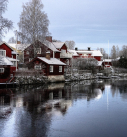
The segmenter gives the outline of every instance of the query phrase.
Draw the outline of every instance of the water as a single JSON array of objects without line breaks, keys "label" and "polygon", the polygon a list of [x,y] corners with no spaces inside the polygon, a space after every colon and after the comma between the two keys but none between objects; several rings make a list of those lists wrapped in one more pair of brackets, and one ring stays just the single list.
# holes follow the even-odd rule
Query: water
[{"label": "water", "polygon": [[36,87],[32,86],[25,86],[21,88],[11,89],[0,89],[0,137],[126,137],[127,135],[127,81],[123,80],[115,81],[116,80],[100,81],[84,81],[77,83],[61,83],[39,86]]}]

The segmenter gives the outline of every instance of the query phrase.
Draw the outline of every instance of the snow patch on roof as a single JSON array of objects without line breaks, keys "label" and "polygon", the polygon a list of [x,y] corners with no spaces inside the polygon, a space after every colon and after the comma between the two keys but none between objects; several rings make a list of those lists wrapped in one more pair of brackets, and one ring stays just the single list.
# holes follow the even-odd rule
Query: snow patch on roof
[{"label": "snow patch on roof", "polygon": [[8,60],[11,61],[20,61],[17,59],[7,57]]},{"label": "snow patch on roof", "polygon": [[55,58],[50,58],[50,60],[46,59],[48,58],[42,57],[36,57],[39,59],[47,63],[47,64],[56,65],[66,65],[66,64]]},{"label": "snow patch on roof", "polygon": [[66,43],[62,42],[52,42],[55,46],[57,49],[61,49],[61,47]]},{"label": "snow patch on roof", "polygon": [[104,59],[103,62],[111,62],[113,60],[111,59]]},{"label": "snow patch on roof", "polygon": [[10,66],[14,64],[7,58],[2,56],[0,56],[0,57],[0,65],[10,65]]},{"label": "snow patch on roof", "polygon": [[61,52],[58,50],[57,50],[53,43],[50,42],[46,40],[47,41],[45,41],[42,43],[53,51],[57,52]]},{"label": "snow patch on roof", "polygon": [[9,47],[12,47],[15,51],[16,49],[22,51],[26,49],[26,48],[30,46],[30,44],[21,44],[11,43],[7,43],[11,46]]},{"label": "snow patch on roof", "polygon": [[72,50],[68,49],[68,52],[72,53],[72,56],[79,56],[75,50]]},{"label": "snow patch on roof", "polygon": [[92,50],[92,55],[90,56],[103,56],[101,52],[99,51],[101,50],[94,50],[93,52]]}]

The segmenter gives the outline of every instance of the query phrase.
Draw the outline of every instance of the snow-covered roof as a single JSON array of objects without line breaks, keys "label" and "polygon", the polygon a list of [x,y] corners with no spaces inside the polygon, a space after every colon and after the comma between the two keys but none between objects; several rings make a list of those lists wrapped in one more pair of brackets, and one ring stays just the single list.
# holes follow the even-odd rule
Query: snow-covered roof
[{"label": "snow-covered roof", "polygon": [[111,59],[104,59],[103,62],[111,62],[113,60]]},{"label": "snow-covered roof", "polygon": [[86,54],[84,53],[88,54],[92,54],[93,51],[89,51],[81,50],[76,50],[77,53]]},{"label": "snow-covered roof", "polygon": [[36,57],[39,59],[43,61],[48,64],[53,65],[66,65],[66,64],[55,58],[50,58],[50,60],[44,57]]},{"label": "snow-covered roof", "polygon": [[11,48],[12,46],[13,50],[17,50],[15,49],[22,51],[31,45],[29,44],[20,44],[12,43],[8,43],[10,46]]},{"label": "snow-covered roof", "polygon": [[[13,51],[10,53],[15,54],[16,54],[16,51]],[[17,54],[18,54],[18,53],[17,52]]]},{"label": "snow-covered roof", "polygon": [[75,50],[69,50],[71,49],[67,50],[72,53],[73,53],[73,56],[78,56],[78,54],[76,53],[83,54],[91,54],[91,56],[103,56],[99,50],[94,50],[90,51],[86,50],[77,50],[79,51]]},{"label": "snow-covered roof", "polygon": [[69,52],[73,54],[72,56],[79,56],[75,50],[72,50],[68,49],[68,53]]},{"label": "snow-covered roof", "polygon": [[5,44],[12,50],[14,50],[9,44],[3,41],[2,42],[1,40],[0,45]]},{"label": "snow-covered roof", "polygon": [[18,59],[16,60],[17,59],[7,57],[8,60],[11,61],[20,61]]},{"label": "snow-covered roof", "polygon": [[52,42],[55,46],[57,49],[61,49],[61,48],[64,44],[67,45],[63,42]]},{"label": "snow-covered roof", "polygon": [[0,65],[10,65],[10,66],[14,64],[7,58],[3,56],[0,56]]},{"label": "snow-covered roof", "polygon": [[53,43],[50,42],[46,40],[47,41],[45,41],[42,43],[53,51],[57,52],[61,52],[58,50],[57,50]]},{"label": "snow-covered roof", "polygon": [[99,51],[101,50],[93,50],[92,53],[91,57],[92,56],[103,56],[101,52]]}]

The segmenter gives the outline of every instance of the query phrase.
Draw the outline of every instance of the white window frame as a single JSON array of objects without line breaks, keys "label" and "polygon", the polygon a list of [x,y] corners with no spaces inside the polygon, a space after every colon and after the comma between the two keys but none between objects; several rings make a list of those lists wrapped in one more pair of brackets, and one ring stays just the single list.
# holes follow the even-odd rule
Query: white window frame
[{"label": "white window frame", "polygon": [[50,70],[48,71],[53,72],[53,65],[50,65]]},{"label": "white window frame", "polygon": [[0,68],[0,73],[4,73],[4,68]]},{"label": "white window frame", "polygon": [[61,53],[64,54],[66,54],[66,50],[65,49],[61,49]]},{"label": "white window frame", "polygon": [[14,67],[15,66],[16,68],[16,61],[12,61]]},{"label": "white window frame", "polygon": [[6,50],[0,50],[0,55],[2,56],[6,56]]},{"label": "white window frame", "polygon": [[26,51],[26,54],[29,55],[29,51]]},{"label": "white window frame", "polygon": [[41,54],[41,48],[35,48],[35,53],[40,54]]},{"label": "white window frame", "polygon": [[29,63],[32,59],[33,61],[33,58],[29,58]]},{"label": "white window frame", "polygon": [[41,64],[35,64],[34,69],[37,70],[41,70],[42,68]]},{"label": "white window frame", "polygon": [[62,66],[59,66],[59,72],[62,72]]}]

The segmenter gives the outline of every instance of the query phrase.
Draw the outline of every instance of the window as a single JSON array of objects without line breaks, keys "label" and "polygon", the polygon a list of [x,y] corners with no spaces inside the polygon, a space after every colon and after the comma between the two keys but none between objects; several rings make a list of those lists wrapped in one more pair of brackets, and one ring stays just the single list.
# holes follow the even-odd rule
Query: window
[{"label": "window", "polygon": [[29,58],[29,63],[32,59],[34,58]]},{"label": "window", "polygon": [[6,56],[6,50],[0,50],[0,55],[2,56]]},{"label": "window", "polygon": [[16,67],[16,61],[12,61],[14,67],[15,65]]},{"label": "window", "polygon": [[59,66],[59,72],[62,72],[62,66]]},{"label": "window", "polygon": [[61,53],[64,54],[66,54],[66,50],[61,49]]},{"label": "window", "polygon": [[0,68],[0,73],[4,73],[4,68]]},{"label": "window", "polygon": [[50,72],[53,72],[53,66],[50,66]]},{"label": "window", "polygon": [[29,51],[26,51],[26,54],[29,55]]},{"label": "window", "polygon": [[36,48],[35,51],[36,52],[34,53],[41,54],[41,48]]},{"label": "window", "polygon": [[41,70],[42,66],[41,68],[41,64],[37,64],[33,67],[37,70]]}]

